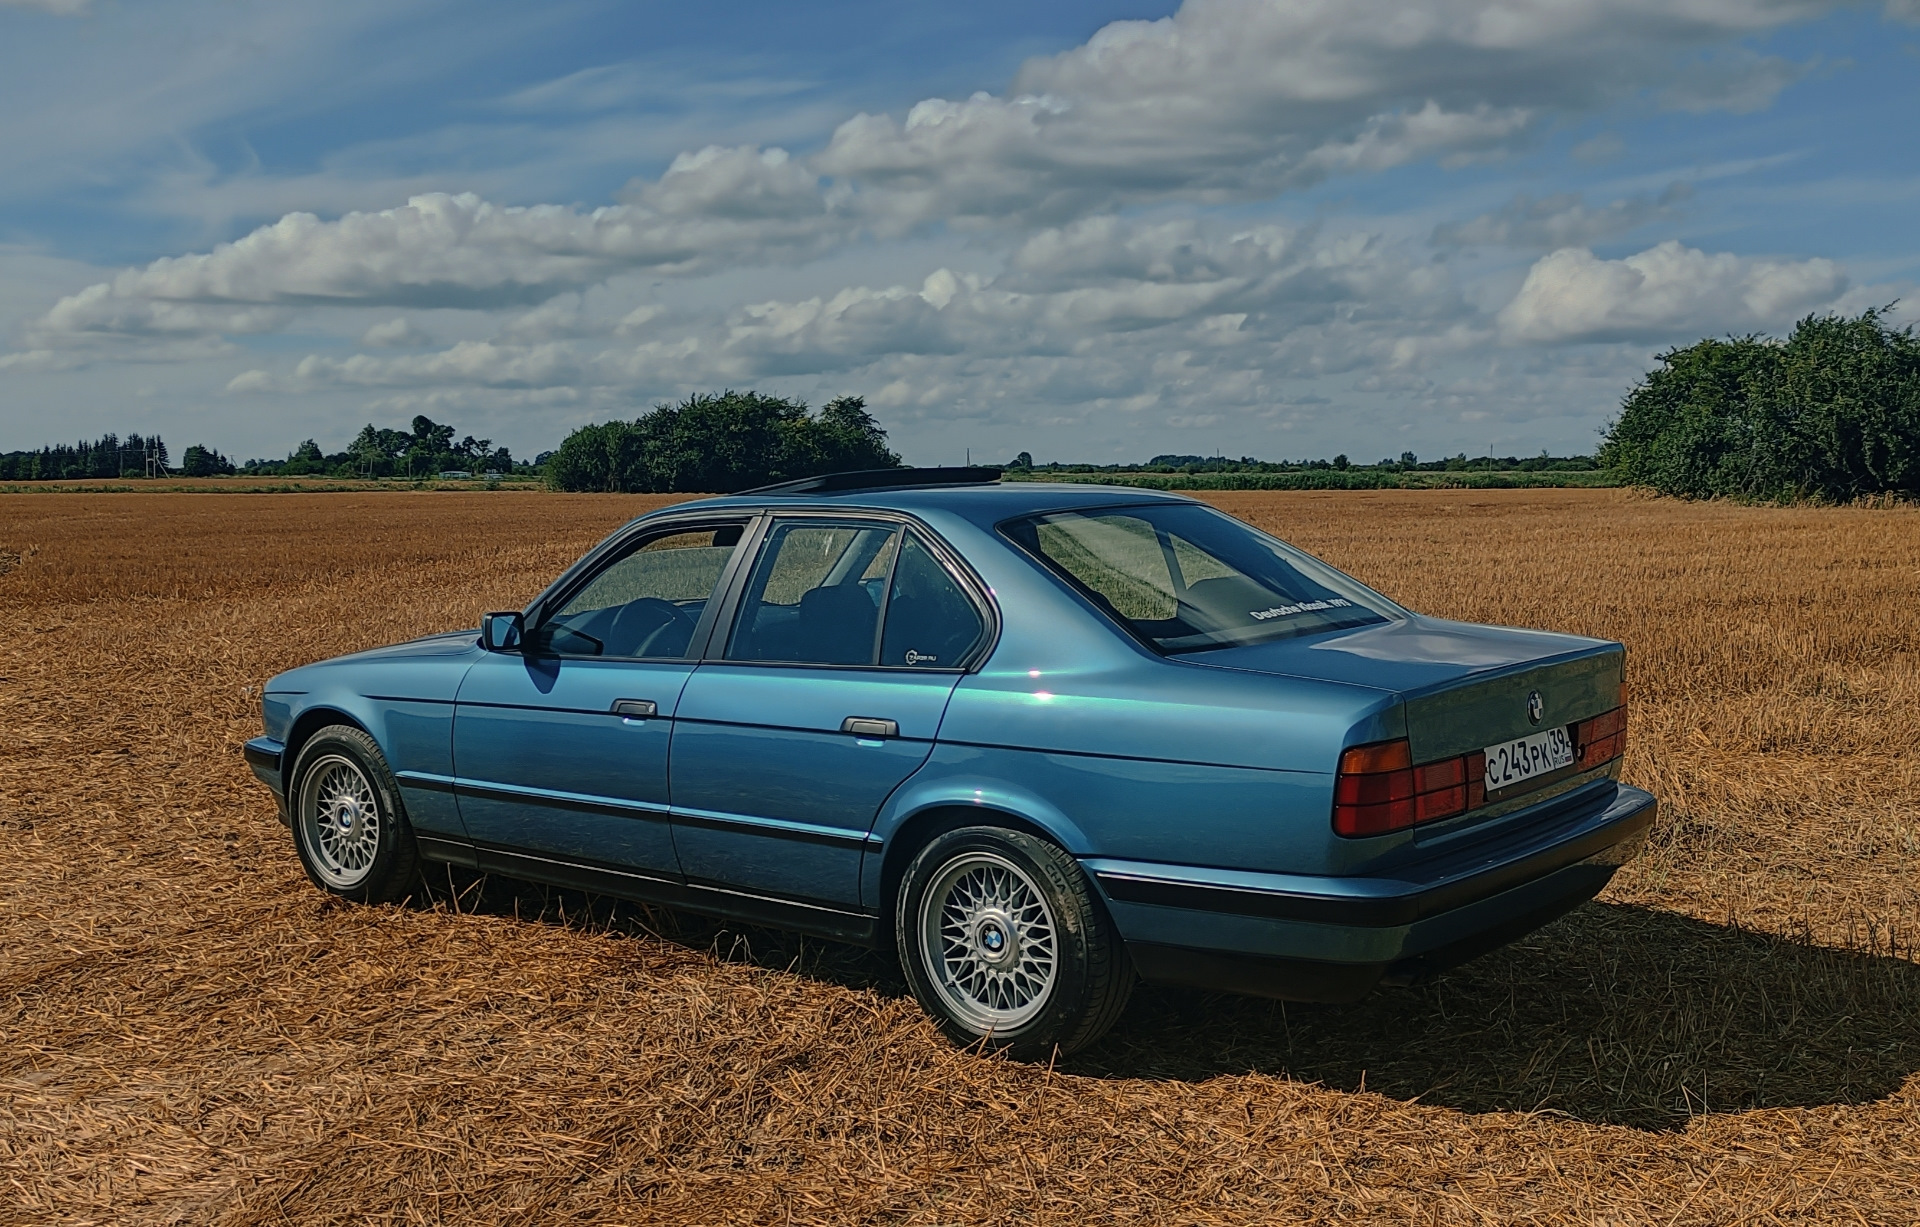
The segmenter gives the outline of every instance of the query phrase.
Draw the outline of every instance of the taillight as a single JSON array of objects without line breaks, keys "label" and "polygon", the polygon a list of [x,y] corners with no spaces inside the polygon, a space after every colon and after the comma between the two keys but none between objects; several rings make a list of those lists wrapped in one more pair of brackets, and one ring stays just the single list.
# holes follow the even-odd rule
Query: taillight
[{"label": "taillight", "polygon": [[1574,727],[1574,738],[1577,749],[1579,769],[1584,770],[1600,766],[1622,756],[1624,752],[1627,721],[1627,708],[1623,705],[1600,715],[1577,723]]},{"label": "taillight", "polygon": [[1366,836],[1386,833],[1414,825],[1415,820],[1415,774],[1411,761],[1409,743],[1403,739],[1347,748],[1342,754],[1335,786],[1333,825],[1337,833],[1348,836]]},{"label": "taillight", "polygon": [[1481,752],[1414,766],[1407,739],[1350,747],[1342,753],[1335,785],[1333,827],[1337,834],[1352,837],[1380,835],[1461,814],[1484,803],[1484,758]]}]

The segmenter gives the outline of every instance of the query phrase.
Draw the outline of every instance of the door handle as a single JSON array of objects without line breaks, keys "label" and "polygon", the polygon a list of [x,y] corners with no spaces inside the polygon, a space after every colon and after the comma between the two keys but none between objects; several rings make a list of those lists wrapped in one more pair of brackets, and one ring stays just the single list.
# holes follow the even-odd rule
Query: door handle
[{"label": "door handle", "polygon": [[899,733],[898,723],[894,720],[848,716],[842,723],[841,731],[861,737],[876,738],[897,737]]},{"label": "door handle", "polygon": [[614,701],[611,708],[612,713],[629,719],[645,719],[657,716],[658,710],[656,701],[640,699],[619,699]]}]

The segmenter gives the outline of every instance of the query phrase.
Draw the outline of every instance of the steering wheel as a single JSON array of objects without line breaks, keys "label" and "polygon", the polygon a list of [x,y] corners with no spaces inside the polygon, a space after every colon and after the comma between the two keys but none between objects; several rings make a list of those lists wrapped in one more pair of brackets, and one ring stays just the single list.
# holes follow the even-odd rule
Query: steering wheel
[{"label": "steering wheel", "polygon": [[640,657],[649,656],[649,650],[669,630],[679,627],[683,632],[685,641],[690,639],[696,624],[686,611],[669,601],[653,597],[642,597],[626,604],[614,618],[607,635],[609,645],[621,645],[631,637],[637,637],[638,641],[630,652],[618,654]]}]

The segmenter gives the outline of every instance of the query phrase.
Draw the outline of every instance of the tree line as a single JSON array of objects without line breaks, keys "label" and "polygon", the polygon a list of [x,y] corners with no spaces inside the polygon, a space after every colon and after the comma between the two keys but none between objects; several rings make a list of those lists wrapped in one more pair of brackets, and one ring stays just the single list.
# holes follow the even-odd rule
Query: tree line
[{"label": "tree line", "polygon": [[508,449],[468,435],[455,441],[456,428],[416,415],[408,430],[381,429],[368,423],[344,451],[327,454],[309,437],[282,459],[251,459],[239,464],[212,448],[197,443],[186,448],[177,467],[170,464],[170,452],[159,435],[106,435],[96,440],[0,454],[0,480],[18,481],[91,479],[177,475],[186,477],[311,475],[356,478],[429,478],[445,471],[530,475],[539,471],[535,465],[517,463]]},{"label": "tree line", "polygon": [[304,441],[283,460],[252,459],[232,470],[247,475],[276,476],[318,475],[353,478],[429,478],[446,471],[503,475],[532,470],[532,466],[518,465],[507,447],[494,448],[491,440],[467,435],[455,441],[456,428],[421,415],[413,417],[408,430],[377,428],[369,422],[343,451],[326,454],[311,437]]},{"label": "tree line", "polygon": [[147,476],[154,468],[165,473],[169,456],[166,445],[159,435],[128,434],[125,438],[109,433],[96,440],[84,440],[72,445],[50,445],[39,449],[0,453],[0,480],[19,481],[118,478],[124,476]]}]

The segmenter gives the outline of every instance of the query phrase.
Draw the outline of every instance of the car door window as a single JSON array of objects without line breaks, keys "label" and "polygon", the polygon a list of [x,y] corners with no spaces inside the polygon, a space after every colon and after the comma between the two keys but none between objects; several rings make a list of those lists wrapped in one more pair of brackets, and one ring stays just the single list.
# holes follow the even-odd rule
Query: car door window
[{"label": "car door window", "polygon": [[916,534],[908,533],[901,548],[888,597],[880,664],[894,667],[955,668],[975,645],[986,628],[980,613],[958,582]]},{"label": "car door window", "polygon": [[529,638],[534,650],[566,655],[676,660],[687,655],[694,632],[742,535],[742,526],[736,524],[674,532],[648,540],[605,566],[575,592]]},{"label": "car door window", "polygon": [[899,533],[893,525],[783,521],[771,530],[746,592],[727,653],[728,660],[841,665],[872,665],[876,655],[880,608],[893,567]]}]

